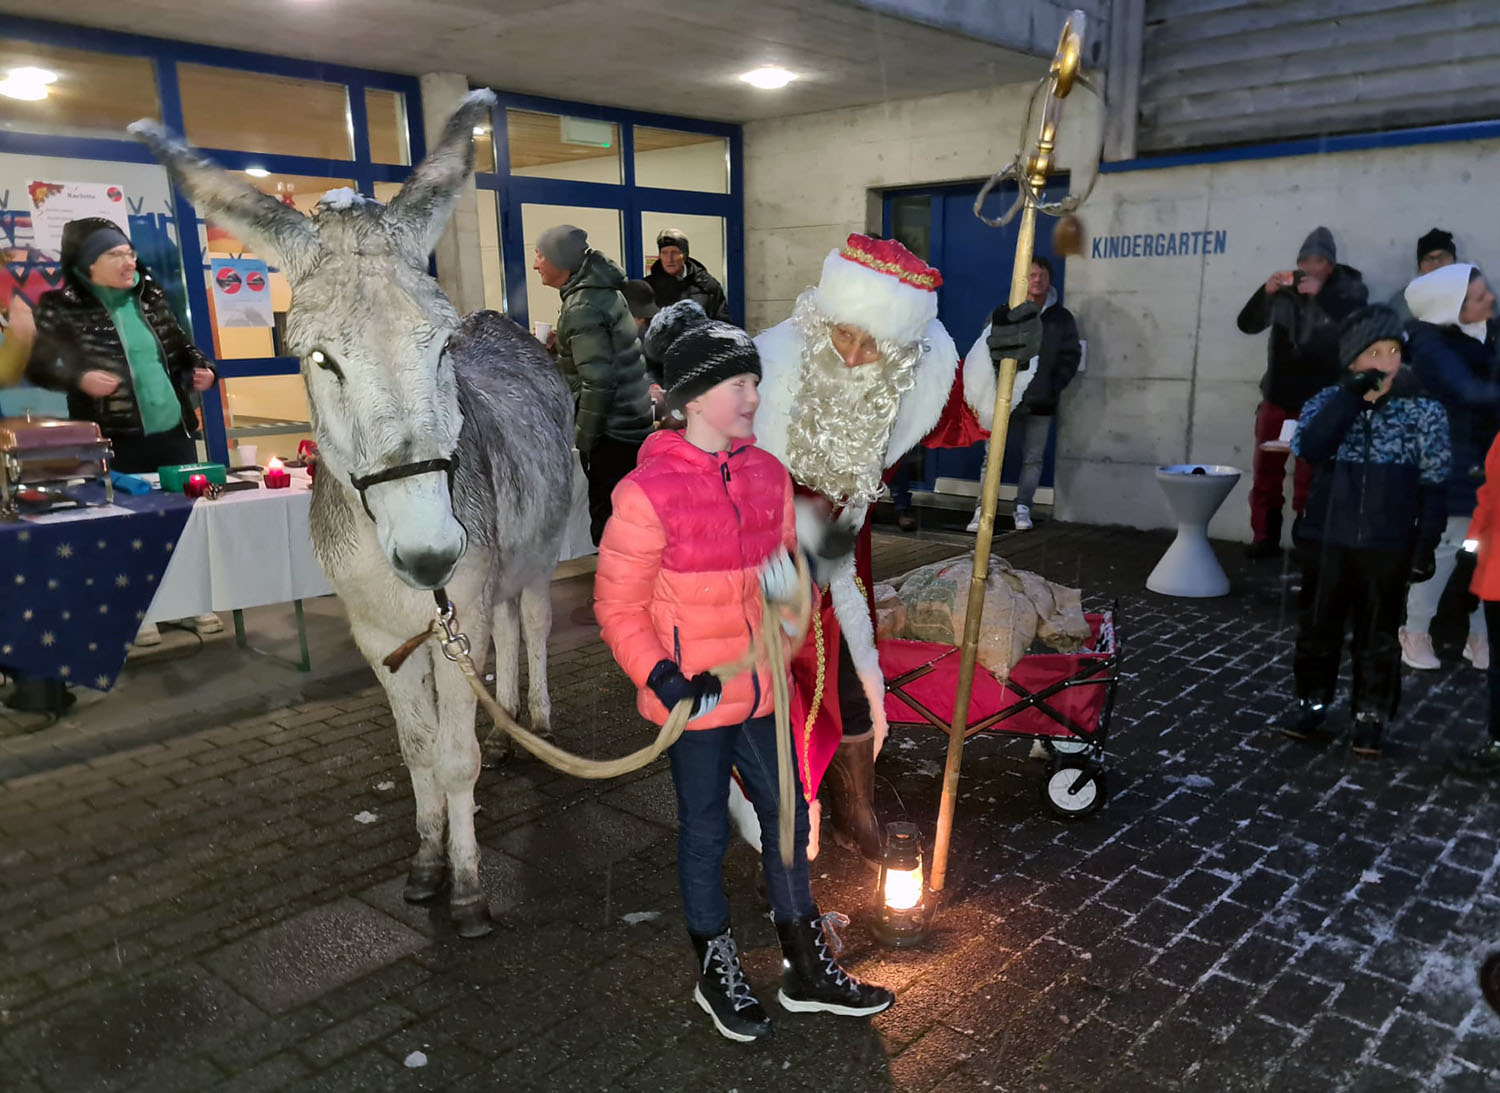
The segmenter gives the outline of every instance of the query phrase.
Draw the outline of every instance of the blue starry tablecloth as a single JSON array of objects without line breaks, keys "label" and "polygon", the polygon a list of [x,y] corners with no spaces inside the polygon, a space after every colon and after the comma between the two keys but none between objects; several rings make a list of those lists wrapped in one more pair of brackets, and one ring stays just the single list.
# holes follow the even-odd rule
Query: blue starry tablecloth
[{"label": "blue starry tablecloth", "polygon": [[[0,668],[26,676],[54,678],[107,691],[114,684],[194,504],[180,494],[154,491],[143,496],[116,495],[114,506],[74,513],[59,521],[0,523]],[[84,486],[77,495],[102,501],[102,489]]]}]

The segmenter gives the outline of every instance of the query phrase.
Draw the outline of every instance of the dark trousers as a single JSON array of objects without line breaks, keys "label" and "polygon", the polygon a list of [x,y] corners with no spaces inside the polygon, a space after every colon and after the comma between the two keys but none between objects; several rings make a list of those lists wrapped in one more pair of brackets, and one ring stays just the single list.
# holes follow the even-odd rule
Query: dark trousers
[{"label": "dark trousers", "polygon": [[641,442],[627,442],[608,437],[600,437],[593,448],[582,460],[589,487],[589,507],[592,541],[597,545],[612,511],[612,492],[621,480],[635,468]]},{"label": "dark trousers", "polygon": [[143,436],[115,436],[109,438],[115,454],[110,469],[123,473],[132,474],[156,473],[160,467],[198,462],[197,445],[182,426],[177,428]]},{"label": "dark trousers", "polygon": [[847,641],[841,633],[838,654],[838,682],[837,689],[843,736],[847,739],[862,736],[871,731],[873,725],[868,698],[851,657]]},{"label": "dark trousers", "polygon": [[[1492,739],[1500,741],[1500,659],[1492,656],[1487,673],[1489,696],[1489,729]],[[1482,605],[1487,629],[1491,635],[1500,635],[1500,601],[1483,601]]]},{"label": "dark trousers", "polygon": [[[1260,444],[1278,439],[1283,423],[1294,415],[1268,402],[1261,402],[1257,410],[1254,430],[1255,448],[1252,461],[1253,479],[1250,500],[1252,532],[1255,542],[1267,540],[1279,543],[1283,522],[1285,464],[1289,456],[1287,452],[1261,451]],[[1304,509],[1313,475],[1313,465],[1299,459],[1295,465],[1293,481],[1293,511],[1299,515]]]},{"label": "dark trousers", "polygon": [[728,802],[731,768],[737,770],[746,793],[760,820],[763,868],[773,915],[781,922],[816,914],[810,888],[806,851],[809,832],[808,811],[799,785],[796,792],[795,851],[791,870],[782,866],[778,836],[779,795],[774,717],[762,717],[734,726],[697,730],[690,727],[667,752],[678,801],[678,875],[687,926],[692,933],[714,936],[729,925],[729,906],[723,890],[722,862],[730,841]]},{"label": "dark trousers", "polygon": [[1401,655],[1398,632],[1403,616],[1412,553],[1405,550],[1358,550],[1308,542],[1298,548],[1303,574],[1299,600],[1299,625],[1294,657],[1294,671],[1298,698],[1327,704],[1335,693],[1345,628],[1352,630],[1351,654],[1353,682],[1350,705],[1355,714],[1365,713],[1385,719],[1394,715],[1399,700]]}]

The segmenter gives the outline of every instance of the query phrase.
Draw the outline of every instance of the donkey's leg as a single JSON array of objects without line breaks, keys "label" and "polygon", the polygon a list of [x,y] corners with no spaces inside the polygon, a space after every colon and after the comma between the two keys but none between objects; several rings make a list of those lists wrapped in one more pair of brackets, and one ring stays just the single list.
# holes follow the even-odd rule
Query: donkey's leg
[{"label": "donkey's leg", "polygon": [[520,603],[521,617],[528,662],[528,703],[532,731],[541,736],[551,739],[551,707],[547,673],[548,643],[552,621],[551,581],[549,576],[523,589]]},{"label": "donkey's leg", "polygon": [[[434,677],[437,703],[437,761],[435,770],[437,785],[447,805],[448,855],[452,879],[450,908],[456,931],[463,937],[472,938],[488,934],[492,929],[487,898],[481,887],[478,874],[478,848],[474,824],[474,791],[480,767],[480,748],[474,728],[477,699],[460,671],[439,654],[435,659]],[[475,654],[480,663],[486,642],[470,632]]]},{"label": "donkey's leg", "polygon": [[413,788],[419,846],[410,864],[403,896],[409,902],[423,902],[436,897],[446,885],[447,875],[444,842],[447,808],[436,779],[437,745],[437,710],[433,695],[431,645],[419,646],[399,672],[391,674],[380,665],[380,659],[401,641],[382,631],[353,625],[355,640],[374,668],[384,689],[396,723],[398,739]]},{"label": "donkey's leg", "polygon": [[[495,652],[495,695],[497,703],[514,718],[519,710],[519,616],[517,600],[511,599],[498,602],[494,609],[493,633]],[[484,739],[482,754],[482,766],[486,769],[496,769],[512,753],[511,737],[496,724]]]}]

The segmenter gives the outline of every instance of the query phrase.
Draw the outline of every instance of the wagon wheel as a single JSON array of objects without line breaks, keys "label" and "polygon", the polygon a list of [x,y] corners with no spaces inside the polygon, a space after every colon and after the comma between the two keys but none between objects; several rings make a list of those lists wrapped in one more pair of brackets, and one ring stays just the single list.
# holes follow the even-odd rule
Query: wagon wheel
[{"label": "wagon wheel", "polygon": [[1088,750],[1090,745],[1087,741],[1074,737],[1042,737],[1043,747],[1053,756],[1070,756],[1079,754]]},{"label": "wagon wheel", "polygon": [[1040,784],[1043,803],[1056,816],[1065,820],[1080,820],[1092,814],[1104,804],[1107,797],[1107,789],[1104,771],[1091,765],[1086,767],[1059,760]]}]

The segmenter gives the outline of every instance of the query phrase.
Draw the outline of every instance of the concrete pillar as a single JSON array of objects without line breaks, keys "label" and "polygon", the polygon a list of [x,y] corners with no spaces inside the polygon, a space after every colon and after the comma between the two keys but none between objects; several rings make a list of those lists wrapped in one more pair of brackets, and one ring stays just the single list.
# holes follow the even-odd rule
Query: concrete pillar
[{"label": "concrete pillar", "polygon": [[[434,251],[439,283],[461,315],[482,309],[485,304],[477,190],[471,178],[465,186],[453,215]],[[468,80],[464,75],[448,73],[431,73],[420,76],[423,122],[427,147],[432,147],[439,138],[448,119],[470,89]]]}]

